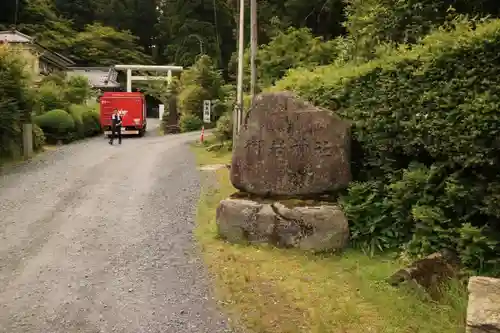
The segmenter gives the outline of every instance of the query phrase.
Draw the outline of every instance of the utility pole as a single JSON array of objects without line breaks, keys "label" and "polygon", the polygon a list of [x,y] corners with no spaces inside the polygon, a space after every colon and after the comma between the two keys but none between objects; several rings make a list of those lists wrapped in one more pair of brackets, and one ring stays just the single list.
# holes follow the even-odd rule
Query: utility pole
[{"label": "utility pole", "polygon": [[258,48],[257,39],[258,32],[257,27],[257,0],[251,0],[251,90],[252,104],[256,96],[256,91],[257,73],[256,66],[257,46]]},{"label": "utility pole", "polygon": [[15,5],[14,22],[14,28],[15,26],[17,30],[17,24],[19,12],[19,0],[15,0]]},{"label": "utility pole", "polygon": [[233,146],[235,142],[240,131],[242,117],[243,105],[243,67],[244,45],[244,16],[245,0],[240,0],[239,5],[239,32],[238,55],[238,65],[237,88],[237,99],[235,111],[235,126],[233,126]]}]

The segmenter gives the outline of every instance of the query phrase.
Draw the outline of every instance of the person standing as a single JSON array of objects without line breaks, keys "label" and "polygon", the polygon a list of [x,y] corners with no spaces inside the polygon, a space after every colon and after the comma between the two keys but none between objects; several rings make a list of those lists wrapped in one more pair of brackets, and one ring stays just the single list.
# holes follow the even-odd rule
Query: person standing
[{"label": "person standing", "polygon": [[121,144],[122,138],[121,130],[122,126],[122,118],[120,114],[118,113],[118,109],[114,109],[112,117],[111,130],[111,137],[109,143],[111,145],[112,145],[116,134],[118,137],[118,143]]}]

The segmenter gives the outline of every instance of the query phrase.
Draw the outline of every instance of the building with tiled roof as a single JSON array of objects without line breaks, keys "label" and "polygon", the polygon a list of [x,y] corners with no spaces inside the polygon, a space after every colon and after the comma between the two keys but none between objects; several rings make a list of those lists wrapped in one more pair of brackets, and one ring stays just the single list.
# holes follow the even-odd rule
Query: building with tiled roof
[{"label": "building with tiled roof", "polygon": [[0,44],[10,44],[20,46],[34,56],[36,62],[32,65],[36,74],[47,75],[54,72],[65,72],[68,66],[74,66],[74,62],[70,59],[56,52],[51,51],[36,42],[35,38],[31,37],[16,30],[10,30],[6,31],[0,31]]},{"label": "building with tiled roof", "polygon": [[121,87],[117,80],[118,72],[111,67],[69,67],[67,71],[68,78],[69,77],[77,75],[86,77],[93,88],[103,91],[115,90]]}]

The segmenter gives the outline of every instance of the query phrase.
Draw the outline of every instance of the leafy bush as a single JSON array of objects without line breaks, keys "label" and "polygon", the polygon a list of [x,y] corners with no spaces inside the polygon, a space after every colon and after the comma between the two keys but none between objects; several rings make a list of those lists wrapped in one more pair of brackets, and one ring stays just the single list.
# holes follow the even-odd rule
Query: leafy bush
[{"label": "leafy bush", "polygon": [[[192,67],[182,73],[180,81],[175,87],[175,93],[177,93],[179,111],[181,115],[192,115],[199,119],[203,119],[203,100],[217,101],[212,105],[212,119],[216,121],[225,111],[225,94],[228,90],[228,87],[223,85],[223,81],[221,73],[215,67],[210,57],[205,55],[200,57]],[[194,119],[192,116],[188,119]]]},{"label": "leafy bush", "polygon": [[207,55],[203,55],[188,69],[182,72],[180,82],[183,88],[187,87],[196,86],[203,88],[206,92],[208,96],[207,99],[217,99],[221,97],[223,81],[221,72],[216,69],[211,58]]},{"label": "leafy bush", "polygon": [[82,76],[72,76],[64,83],[66,83],[64,95],[67,102],[73,104],[84,104],[92,95],[92,89],[88,81],[88,79]]},{"label": "leafy bush", "polygon": [[64,142],[69,142],[75,139],[75,122],[70,114],[63,110],[52,110],[42,115],[40,115],[34,118],[35,124],[39,126],[43,131],[49,143],[56,143],[60,140]]},{"label": "leafy bush", "polygon": [[342,206],[350,221],[351,235],[353,243],[371,253],[391,249],[402,249],[415,256],[422,256],[443,248],[455,249],[465,265],[481,269],[490,269],[498,265],[498,243],[494,237],[487,236],[489,231],[493,231],[490,225],[473,222],[484,216],[479,208],[472,205],[482,190],[475,184],[455,173],[450,174],[446,167],[436,165],[428,166],[413,164],[399,175],[393,175],[393,179],[387,183],[379,181],[355,182],[350,186],[348,194],[342,198]]},{"label": "leafy bush", "polygon": [[74,104],[69,107],[69,113],[72,117],[74,121],[75,124],[76,136],[77,139],[81,139],[85,137],[85,130],[83,120],[83,115],[87,110],[88,112],[88,107],[84,105],[78,105]]},{"label": "leafy bush", "polygon": [[478,15],[482,17],[493,14],[498,17],[499,12],[496,0],[483,0],[479,1],[463,0],[373,0],[348,0],[346,8],[347,20],[345,24],[351,39],[355,42],[351,51],[357,55],[372,58],[374,48],[381,44],[388,43],[415,43],[430,32],[434,28],[450,22],[458,16],[463,14],[473,16]]},{"label": "leafy bush", "polygon": [[233,131],[233,123],[231,115],[232,114],[228,112],[221,116],[218,121],[217,120],[215,131],[214,129],[214,134],[217,139],[221,141],[225,141],[230,140],[232,139]]},{"label": "leafy bush", "polygon": [[61,109],[66,109],[68,105],[67,101],[65,97],[64,86],[59,85],[52,80],[48,80],[50,81],[43,82],[37,90],[36,95],[36,114],[40,115],[50,110]]},{"label": "leafy bush", "polygon": [[42,149],[44,144],[45,144],[46,138],[43,131],[38,125],[34,124],[33,125],[33,149],[36,151],[38,151]]},{"label": "leafy bush", "polygon": [[209,92],[202,87],[198,85],[190,85],[183,88],[178,97],[179,107],[180,113],[183,115],[192,115],[196,117],[201,119],[203,116],[203,101],[210,98]]},{"label": "leafy bush", "polygon": [[100,125],[100,117],[99,110],[95,107],[90,106],[86,105],[74,105],[70,105],[69,112],[73,119],[75,123],[75,138],[80,139],[93,136],[99,134],[101,130]]},{"label": "leafy bush", "polygon": [[51,83],[56,85],[62,88],[65,84],[66,78],[66,73],[64,72],[54,72],[42,77],[40,82],[42,85],[45,84]]},{"label": "leafy bush", "polygon": [[[321,37],[316,37],[309,28],[297,28],[291,27],[283,31],[278,31],[268,44],[262,45],[258,50],[256,59],[258,83],[259,87],[267,87],[283,77],[289,69],[296,68],[315,68],[316,66],[330,64],[337,58],[337,40],[324,41]],[[244,55],[245,70],[244,81],[244,90],[250,90],[250,49],[246,48]],[[233,77],[236,78],[237,68],[237,51],[232,56],[229,66]]]},{"label": "leafy bush", "polygon": [[57,109],[67,109],[72,104],[84,104],[92,95],[92,90],[86,78],[82,76],[74,76],[67,78],[59,74],[52,74],[43,78],[40,85],[37,90],[36,97],[37,97],[35,110],[38,115],[42,114],[47,111]]},{"label": "leafy bush", "polygon": [[181,132],[189,132],[199,130],[203,127],[203,121],[198,116],[190,114],[182,114],[180,118],[180,126]]},{"label": "leafy bush", "polygon": [[82,119],[84,131],[84,136],[86,137],[90,137],[95,136],[101,133],[100,116],[99,110],[95,108],[89,107],[82,113]]},{"label": "leafy bush", "polygon": [[409,50],[403,47],[390,52],[387,57],[359,65],[325,66],[314,71],[294,70],[273,89],[291,90],[319,105],[333,109],[353,123],[354,147],[360,146],[352,165],[359,183],[354,183],[344,201],[344,205],[353,222],[357,239],[367,247],[379,242],[381,248],[405,244],[405,249],[415,254],[426,254],[445,246],[458,250],[465,262],[476,268],[491,268],[500,263],[497,255],[500,251],[500,179],[497,171],[500,166],[500,143],[498,139],[500,131],[500,67],[498,61],[500,46],[500,21],[496,20],[474,27],[460,23],[453,32],[439,31],[425,38],[421,44]]},{"label": "leafy bush", "polygon": [[19,55],[20,51],[16,48],[5,45],[0,45],[0,157],[12,157],[20,155],[22,143],[21,136],[22,121],[29,121],[31,109],[33,102],[33,95],[31,88],[33,81],[28,64],[30,59],[29,55]]}]

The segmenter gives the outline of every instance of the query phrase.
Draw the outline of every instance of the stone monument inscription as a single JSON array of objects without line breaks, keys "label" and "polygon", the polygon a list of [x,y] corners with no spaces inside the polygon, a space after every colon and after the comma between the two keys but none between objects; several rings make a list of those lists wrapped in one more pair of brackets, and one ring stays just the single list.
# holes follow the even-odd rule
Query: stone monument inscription
[{"label": "stone monument inscription", "polygon": [[245,121],[235,147],[231,169],[231,180],[236,189],[258,195],[267,195],[286,196],[319,194],[343,188],[349,184],[351,177],[349,156],[350,144],[350,125],[328,110],[318,108],[297,98],[292,93],[285,92],[281,93],[265,93],[258,96]]}]

